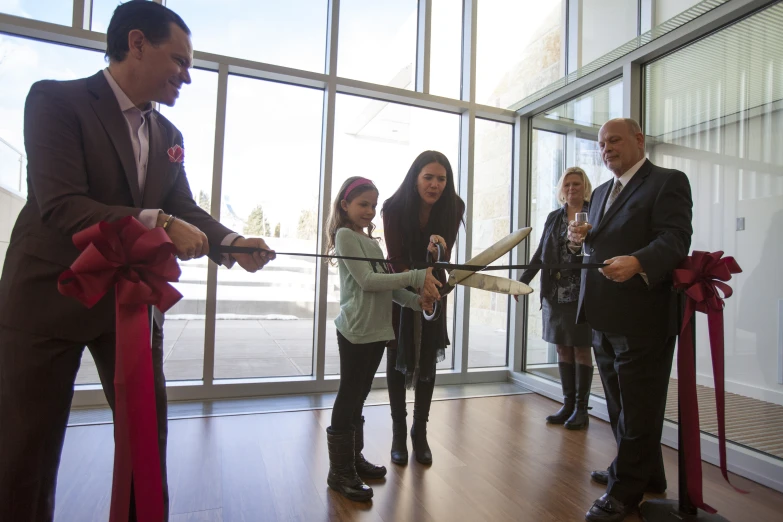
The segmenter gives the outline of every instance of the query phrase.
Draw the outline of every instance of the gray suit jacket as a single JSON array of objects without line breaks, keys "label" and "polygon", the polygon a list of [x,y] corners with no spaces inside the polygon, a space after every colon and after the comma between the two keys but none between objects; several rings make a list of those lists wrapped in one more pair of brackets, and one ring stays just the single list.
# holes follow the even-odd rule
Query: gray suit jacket
[{"label": "gray suit jacket", "polygon": [[[128,128],[115,96],[101,71],[90,77],[67,82],[41,81],[32,86],[25,105],[24,135],[28,162],[28,201],[20,213],[13,229],[0,283],[0,324],[15,329],[68,340],[87,341],[104,332],[114,331],[114,294],[108,294],[90,311],[74,298],[62,296],[57,290],[57,277],[81,254],[71,241],[73,234],[101,221],[113,221],[129,215],[138,216],[142,208],[159,208],[195,225],[207,235],[210,244],[217,245],[231,232],[199,207],[193,199],[182,163],[171,163],[166,150],[177,144],[184,148],[182,135],[169,121],[156,111],[151,114],[148,170],[143,195],[140,191]],[[209,254],[214,261],[220,263],[220,255]]]}]

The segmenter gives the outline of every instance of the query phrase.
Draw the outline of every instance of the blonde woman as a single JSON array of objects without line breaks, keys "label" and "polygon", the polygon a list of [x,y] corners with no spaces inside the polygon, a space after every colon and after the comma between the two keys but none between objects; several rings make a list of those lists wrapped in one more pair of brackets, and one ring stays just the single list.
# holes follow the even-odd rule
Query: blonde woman
[{"label": "blonde woman", "polygon": [[[581,275],[579,270],[543,270],[541,274],[540,287],[543,327],[543,339],[548,342],[557,345],[558,363],[564,397],[563,407],[556,413],[547,417],[547,423],[564,424],[567,429],[577,430],[587,427],[589,420],[587,405],[591,388],[593,372],[591,352],[591,330],[587,324],[576,324],[577,307],[580,289]],[[582,258],[572,253],[567,246],[568,223],[574,221],[576,212],[586,212],[592,189],[586,173],[580,167],[570,167],[562,174],[557,189],[558,200],[562,206],[549,214],[537,249],[531,260],[532,264],[553,264],[581,262]],[[520,281],[528,283],[536,276],[537,268],[523,271]]]}]

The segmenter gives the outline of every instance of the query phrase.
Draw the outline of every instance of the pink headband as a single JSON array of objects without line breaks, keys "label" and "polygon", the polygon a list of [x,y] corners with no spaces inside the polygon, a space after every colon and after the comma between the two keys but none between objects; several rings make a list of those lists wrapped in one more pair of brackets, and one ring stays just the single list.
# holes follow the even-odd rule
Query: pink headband
[{"label": "pink headband", "polygon": [[343,195],[342,199],[347,200],[348,195],[357,187],[363,185],[372,185],[375,189],[373,182],[366,178],[360,177],[350,184],[346,189]]}]

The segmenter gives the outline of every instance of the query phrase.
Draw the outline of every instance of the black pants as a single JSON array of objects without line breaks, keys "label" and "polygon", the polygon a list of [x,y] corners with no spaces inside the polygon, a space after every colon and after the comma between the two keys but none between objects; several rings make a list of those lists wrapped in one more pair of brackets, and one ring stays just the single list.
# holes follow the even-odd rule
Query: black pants
[{"label": "black pants", "polygon": [[361,420],[364,403],[370,391],[374,377],[384,353],[385,341],[363,344],[354,344],[349,341],[338,331],[337,335],[340,360],[340,382],[332,413],[331,422],[332,429],[336,431],[342,431],[354,429]]},{"label": "black pants", "polygon": [[[54,517],[56,481],[73,394],[74,384],[84,349],[83,343],[45,337],[0,326],[0,520],[19,522],[51,522]],[[153,329],[152,354],[165,515],[168,521],[168,494],[166,474],[167,408],[163,360],[162,333],[157,323]],[[108,332],[86,344],[95,362],[108,403],[114,409],[115,332]],[[135,521],[135,506],[132,496],[129,520]]]},{"label": "black pants", "polygon": [[[396,349],[389,349],[387,356],[387,382],[391,413],[394,422],[404,422],[407,415],[406,400],[405,375],[397,370],[395,366],[397,355]],[[435,378],[429,381],[424,381],[420,379],[416,382],[415,391],[415,397],[413,419],[427,423],[431,404],[435,382]]]},{"label": "black pants", "polygon": [[609,469],[608,493],[623,503],[639,503],[647,484],[665,487],[666,481],[661,448],[661,438],[668,387],[676,338],[664,336],[657,337],[627,336],[594,331],[594,344],[596,359],[603,385],[611,424],[617,443],[618,453]]}]

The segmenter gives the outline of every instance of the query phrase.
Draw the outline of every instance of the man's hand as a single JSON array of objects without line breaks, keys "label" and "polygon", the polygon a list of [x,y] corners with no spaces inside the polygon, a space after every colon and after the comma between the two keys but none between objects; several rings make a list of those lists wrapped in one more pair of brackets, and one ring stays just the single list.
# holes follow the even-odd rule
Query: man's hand
[{"label": "man's hand", "polygon": [[568,240],[576,245],[581,245],[583,242],[589,231],[593,228],[592,225],[586,223],[580,225],[575,221],[569,222],[568,231]]},{"label": "man's hand", "polygon": [[621,283],[630,279],[635,275],[643,272],[643,268],[637,258],[633,256],[619,256],[606,260],[607,265],[598,271],[608,279],[615,282]]},{"label": "man's hand", "polygon": [[269,248],[262,238],[248,238],[238,237],[232,242],[232,246],[250,247],[263,249],[266,251],[258,251],[251,254],[231,254],[231,257],[245,270],[252,273],[262,268],[270,261],[276,258],[275,252]]},{"label": "man's hand", "polygon": [[423,298],[427,299],[436,300],[440,299],[440,294],[438,290],[442,285],[432,273],[433,269],[430,266],[427,270],[424,285],[422,288],[420,293]]},{"label": "man's hand", "polygon": [[[169,237],[177,250],[177,256],[182,260],[186,260],[198,258],[209,253],[209,243],[207,237],[201,230],[187,222],[178,218],[174,218],[170,223],[166,230]],[[158,215],[157,224],[160,227],[170,216],[162,213]]]}]

